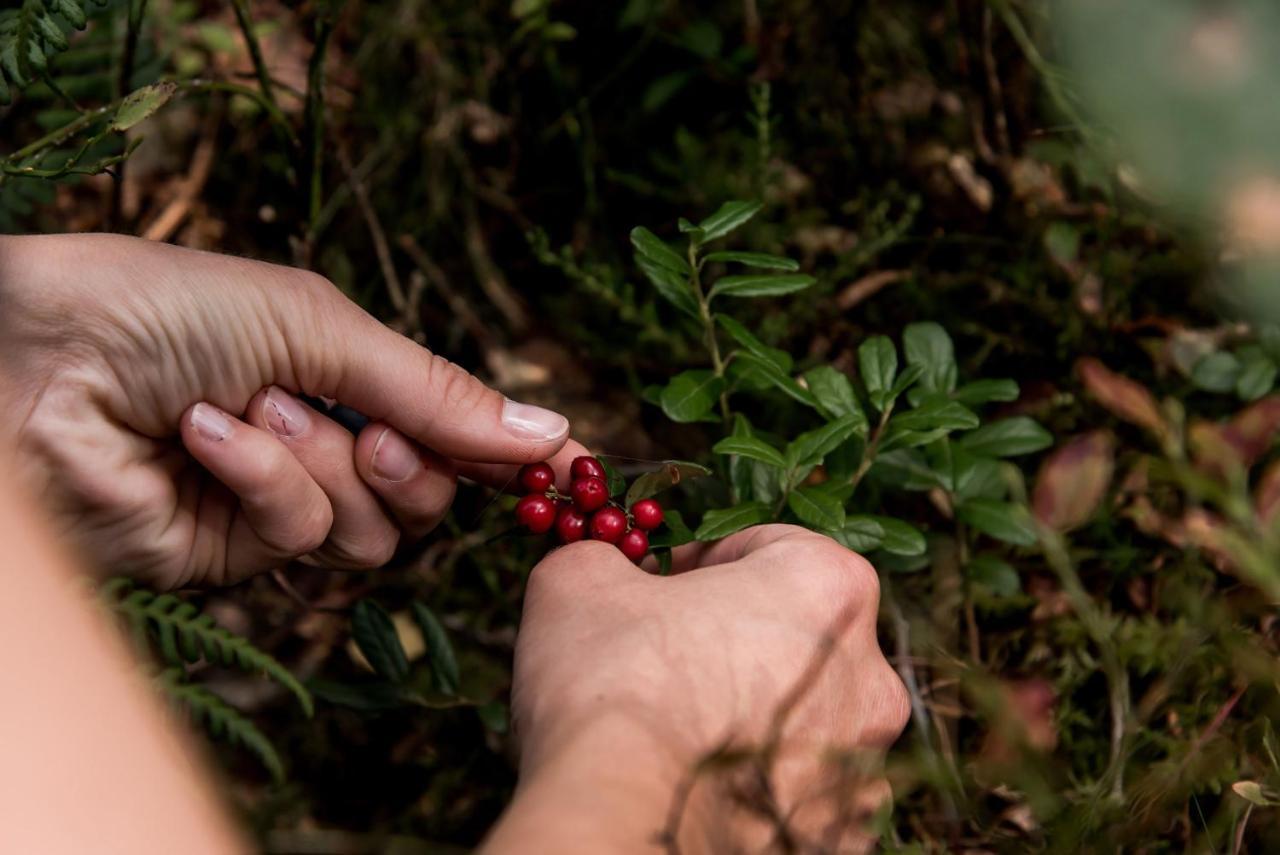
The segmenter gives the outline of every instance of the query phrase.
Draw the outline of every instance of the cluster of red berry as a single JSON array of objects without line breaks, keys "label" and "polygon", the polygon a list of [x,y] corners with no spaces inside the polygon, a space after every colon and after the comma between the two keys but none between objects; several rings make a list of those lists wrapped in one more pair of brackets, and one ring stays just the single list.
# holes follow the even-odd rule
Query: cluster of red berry
[{"label": "cluster of red berry", "polygon": [[587,537],[616,545],[627,558],[638,564],[649,551],[648,532],[663,524],[663,512],[660,504],[651,498],[635,502],[628,511],[611,501],[604,467],[595,457],[581,456],[571,463],[571,489],[567,497],[554,488],[554,470],[546,463],[527,464],[519,471],[518,481],[527,494],[516,505],[517,522],[531,532],[541,534],[554,529],[560,542],[566,544],[580,541]]}]

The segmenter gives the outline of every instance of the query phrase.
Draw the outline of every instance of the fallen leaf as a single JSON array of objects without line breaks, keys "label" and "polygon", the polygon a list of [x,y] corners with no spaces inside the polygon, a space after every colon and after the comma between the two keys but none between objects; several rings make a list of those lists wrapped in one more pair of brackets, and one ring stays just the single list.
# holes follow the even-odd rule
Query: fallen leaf
[{"label": "fallen leaf", "polygon": [[1254,506],[1258,519],[1265,524],[1271,524],[1276,518],[1277,514],[1280,510],[1280,461],[1276,461],[1265,469],[1255,489],[1254,496]]},{"label": "fallen leaf", "polygon": [[1142,385],[1110,370],[1097,359],[1085,358],[1078,361],[1077,370],[1087,392],[1101,405],[1117,417],[1147,430],[1163,442],[1168,436],[1170,430],[1152,393]]}]

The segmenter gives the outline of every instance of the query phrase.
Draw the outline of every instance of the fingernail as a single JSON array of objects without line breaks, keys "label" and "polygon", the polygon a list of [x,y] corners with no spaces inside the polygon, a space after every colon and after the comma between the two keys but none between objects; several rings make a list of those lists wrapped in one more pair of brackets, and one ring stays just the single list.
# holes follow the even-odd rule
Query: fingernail
[{"label": "fingernail", "polygon": [[190,417],[191,424],[198,435],[205,439],[215,441],[222,441],[229,437],[232,430],[232,422],[224,413],[214,406],[204,403],[198,403],[193,407]]},{"label": "fingernail", "polygon": [[508,432],[525,439],[548,441],[558,439],[567,434],[569,427],[569,422],[562,414],[536,406],[505,400],[502,412],[502,421]]},{"label": "fingernail", "polygon": [[390,482],[401,482],[406,480],[417,472],[423,464],[417,452],[406,439],[388,427],[381,434],[375,444],[371,462],[372,473],[377,477]]},{"label": "fingernail", "polygon": [[310,420],[306,406],[280,388],[273,386],[268,388],[262,405],[264,419],[269,429],[275,434],[282,437],[294,437],[300,435],[308,425]]}]

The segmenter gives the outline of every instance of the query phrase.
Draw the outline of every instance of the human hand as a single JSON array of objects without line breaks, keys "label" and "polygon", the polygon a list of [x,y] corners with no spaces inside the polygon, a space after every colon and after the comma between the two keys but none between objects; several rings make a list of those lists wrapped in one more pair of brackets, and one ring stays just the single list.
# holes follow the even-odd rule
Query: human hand
[{"label": "human hand", "polygon": [[[326,568],[376,567],[389,559],[401,537],[417,538],[438,523],[453,498],[456,472],[505,477],[495,465],[548,459],[567,442],[568,422],[557,413],[507,400],[456,366],[388,330],[319,276],[304,271],[110,235],[0,237],[0,356],[15,396],[8,424],[16,435],[19,465],[45,498],[68,536],[99,566],[145,579],[161,588],[232,583],[295,558]],[[373,419],[356,438],[292,393],[334,398]],[[575,446],[553,460],[561,469],[581,449]]]},{"label": "human hand", "polygon": [[[514,803],[489,842],[489,852],[649,851],[668,831],[683,852],[762,851],[783,832],[831,851],[861,851],[872,843],[862,823],[888,795],[880,767],[884,750],[897,738],[909,715],[905,689],[879,649],[875,634],[878,594],[876,572],[863,558],[806,529],[776,525],[748,529],[709,547],[696,546],[676,553],[676,575],[666,578],[646,574],[606,545],[586,542],[562,548],[545,558],[531,574],[517,646],[512,709],[521,752],[521,783]],[[706,764],[690,794],[681,824],[673,823],[671,808],[696,767],[719,751],[719,761]]]}]

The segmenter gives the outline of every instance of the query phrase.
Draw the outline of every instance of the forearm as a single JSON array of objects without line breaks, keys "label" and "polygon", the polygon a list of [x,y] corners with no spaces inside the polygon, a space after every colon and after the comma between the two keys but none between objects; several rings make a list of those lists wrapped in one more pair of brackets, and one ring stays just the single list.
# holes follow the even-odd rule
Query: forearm
[{"label": "forearm", "polygon": [[[521,855],[593,853],[653,853],[665,850],[664,835],[676,831],[679,852],[685,855],[733,851],[722,818],[714,815],[706,780],[697,784],[690,793],[683,790],[696,760],[678,761],[654,735],[624,715],[605,715],[547,750],[534,752],[534,760],[523,765],[520,784],[512,802],[481,851],[485,855]],[[679,816],[679,823],[672,823],[673,814]]]}]

